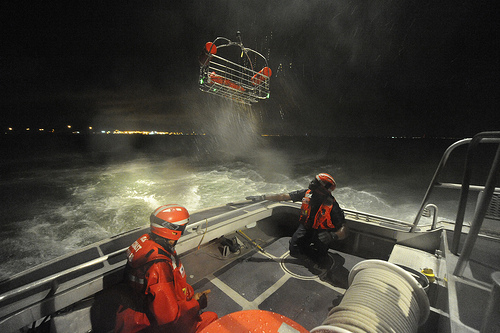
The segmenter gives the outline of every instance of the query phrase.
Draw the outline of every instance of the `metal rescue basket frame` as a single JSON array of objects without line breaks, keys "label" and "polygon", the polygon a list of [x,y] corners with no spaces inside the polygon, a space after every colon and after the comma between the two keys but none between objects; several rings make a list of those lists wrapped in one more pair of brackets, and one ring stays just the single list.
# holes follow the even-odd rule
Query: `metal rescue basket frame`
[{"label": "metal rescue basket frame", "polygon": [[260,100],[269,98],[270,94],[269,90],[270,84],[271,70],[268,65],[267,60],[263,55],[256,51],[243,46],[239,33],[236,35],[240,42],[235,42],[223,37],[218,37],[212,42],[207,42],[199,58],[200,66],[199,84],[200,90],[215,95],[243,104],[250,105]]}]

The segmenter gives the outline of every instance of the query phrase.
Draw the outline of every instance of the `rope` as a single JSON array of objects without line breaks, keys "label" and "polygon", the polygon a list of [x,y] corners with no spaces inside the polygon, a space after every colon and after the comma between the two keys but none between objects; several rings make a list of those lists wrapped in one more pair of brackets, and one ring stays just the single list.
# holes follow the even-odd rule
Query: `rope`
[{"label": "rope", "polygon": [[208,227],[208,219],[206,219],[206,227],[201,239],[200,240],[200,241],[197,247],[197,250],[199,250],[201,245],[206,233],[207,233]]},{"label": "rope", "polygon": [[351,271],[349,277],[349,286],[340,304],[332,309],[322,325],[312,330],[311,333],[415,333],[420,325],[426,322],[430,310],[428,298],[424,290],[410,274],[397,266],[381,260],[366,260],[356,265]]}]

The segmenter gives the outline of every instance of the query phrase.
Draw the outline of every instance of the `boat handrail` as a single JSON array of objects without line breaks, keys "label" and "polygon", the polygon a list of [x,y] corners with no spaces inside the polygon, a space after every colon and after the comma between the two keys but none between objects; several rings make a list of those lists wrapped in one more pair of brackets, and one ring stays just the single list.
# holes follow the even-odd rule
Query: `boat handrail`
[{"label": "boat handrail", "polygon": [[406,227],[412,227],[413,224],[409,222],[405,222],[400,220],[389,218],[373,214],[371,214],[354,210],[344,209],[342,210],[347,214],[354,215],[357,219],[361,219],[362,216],[366,222],[376,222],[372,220],[375,220],[390,224],[394,224]]},{"label": "boat handrail", "polygon": [[[0,295],[0,302],[2,302],[15,297],[18,295],[40,286],[49,284],[62,277],[85,269],[94,265],[102,263],[109,259],[127,252],[128,246],[123,248],[88,261],[40,279],[10,290]],[[258,206],[262,206],[262,203],[256,203],[224,213],[214,216],[215,217],[219,218],[240,210],[245,210],[249,207]],[[205,224],[206,218],[189,226],[191,229]],[[209,221],[212,218],[208,218]],[[111,238],[117,237],[115,236]]]},{"label": "boat handrail", "polygon": [[[470,181],[472,174],[472,169],[471,164],[474,160],[477,148],[481,142],[489,142],[500,143],[500,132],[484,132],[476,135],[471,141],[468,148],[465,167],[457,216],[455,223],[454,236],[452,241],[451,252],[457,255],[465,213],[468,196],[470,189]],[[489,195],[483,196],[479,202],[484,201],[485,203],[483,208],[480,203],[476,210],[475,216],[473,220],[476,220],[476,216],[482,215],[483,217],[478,223],[481,225],[483,220],[490,201],[495,190],[496,181],[494,179],[498,172],[498,167],[494,161],[490,168],[489,174],[484,189],[484,193],[492,191]],[[497,154],[500,152],[500,145],[499,143]],[[493,182],[489,179],[493,176]],[[474,228],[471,223],[471,229]]]},{"label": "boat handrail", "polygon": [[[462,276],[471,254],[494,193],[500,192],[500,189],[495,187],[500,173],[500,131],[494,131],[490,132],[483,132],[476,134],[473,138],[469,138],[458,141],[450,146],[444,153],[432,179],[410,231],[414,232],[416,229],[423,211],[434,188],[442,187],[461,191],[455,224],[452,242],[450,250],[453,254],[458,255],[461,236],[467,203],[468,197],[470,191],[479,191],[483,194],[479,196],[477,205],[466,240],[454,271],[454,276]],[[494,159],[490,167],[487,179],[484,185],[471,185],[470,183],[472,176],[472,163],[475,162],[478,146],[483,143],[492,143],[497,144],[497,148]],[[437,180],[446,164],[450,155],[456,148],[466,144],[468,144],[463,177],[461,184],[451,183],[439,183]]]},{"label": "boat handrail", "polygon": [[[477,208],[468,233],[466,240],[454,271],[454,275],[458,276],[462,276],[471,254],[492,198],[495,190],[495,185],[497,182],[500,172],[500,140],[499,142],[494,160],[491,166],[490,171],[485,186],[484,194],[479,198]],[[463,209],[463,213],[460,208],[466,204],[468,190],[465,185],[462,189],[461,201],[462,206],[459,206],[459,215],[455,224],[455,231],[451,251],[456,254],[458,250],[465,207]],[[470,175],[464,174],[464,180],[468,176],[470,180]],[[469,183],[464,181],[464,185]],[[460,225],[457,225],[459,221],[460,218]],[[500,132],[496,134],[500,136]],[[462,201],[462,197],[466,198]]]},{"label": "boat handrail", "polygon": [[0,295],[0,302],[10,299],[20,294],[33,289],[40,286],[51,283],[57,279],[70,274],[84,269],[92,266],[106,261],[111,258],[126,252],[128,247],[123,248],[100,257],[72,267],[57,273],[50,275],[46,277],[30,283],[8,291]]},{"label": "boat handrail", "polygon": [[[437,179],[441,174],[452,152],[458,147],[469,144],[468,156],[473,153],[479,143],[500,143],[500,132],[482,132],[471,138],[467,138],[460,140],[449,146],[443,154],[443,155],[425,194],[412,226],[410,232],[414,232],[416,230],[423,212],[429,200],[430,196],[435,188],[442,188],[458,190],[464,189],[464,184],[467,180],[467,188],[465,192],[465,201],[467,198],[466,196],[470,190],[480,192],[485,190],[485,186],[479,185],[470,185],[470,173],[468,178],[466,178],[467,174],[471,170],[470,162],[466,163],[466,170],[464,173],[464,180],[460,183],[439,182]],[[460,204],[464,207],[460,208],[465,214],[465,203],[461,200]],[[495,192],[499,192],[500,188],[495,188]],[[470,161],[470,157],[466,159]]]},{"label": "boat handrail", "polygon": [[[467,138],[456,142],[448,147],[443,154],[436,170],[425,194],[419,209],[412,226],[409,232],[414,232],[417,227],[425,207],[427,205],[429,198],[435,187],[439,186],[440,184],[437,179],[441,173],[445,166],[451,153],[458,147],[470,143],[471,138]],[[448,184],[447,187],[452,188],[450,187],[460,186],[460,184]]]},{"label": "boat handrail", "polygon": [[[186,228],[185,231],[186,234],[196,233],[199,227],[203,228],[214,219],[219,219],[222,217],[227,217],[235,214],[235,212],[243,212],[247,213],[249,208],[255,209],[255,207],[262,207],[263,209],[267,209],[267,205],[262,205],[266,202],[258,202],[250,204],[247,203],[244,207],[234,209],[220,214],[205,218],[203,218],[195,222],[189,223]],[[198,213],[198,211],[194,213]]]}]

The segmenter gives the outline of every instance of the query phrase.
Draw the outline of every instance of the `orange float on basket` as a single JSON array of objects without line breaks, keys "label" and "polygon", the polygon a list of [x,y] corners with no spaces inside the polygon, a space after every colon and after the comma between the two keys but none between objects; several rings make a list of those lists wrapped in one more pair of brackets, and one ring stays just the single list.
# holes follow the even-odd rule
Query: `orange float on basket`
[{"label": "orange float on basket", "polygon": [[216,320],[202,330],[201,333],[267,333],[290,332],[308,333],[310,332],[292,320],[276,313],[262,310],[246,310],[229,314]]},{"label": "orange float on basket", "polygon": [[272,72],[270,68],[269,67],[265,67],[262,69],[251,78],[251,82],[255,85],[258,85],[267,80],[272,74]]},{"label": "orange float on basket", "polygon": [[207,42],[205,46],[205,51],[206,49],[207,54],[215,54],[217,53],[217,49],[216,45],[211,42]]},{"label": "orange float on basket", "polygon": [[204,49],[202,49],[202,51],[199,57],[199,61],[200,65],[208,65],[206,64],[211,61],[212,55],[216,54],[217,50],[217,48],[215,44],[211,42],[207,42]]}]

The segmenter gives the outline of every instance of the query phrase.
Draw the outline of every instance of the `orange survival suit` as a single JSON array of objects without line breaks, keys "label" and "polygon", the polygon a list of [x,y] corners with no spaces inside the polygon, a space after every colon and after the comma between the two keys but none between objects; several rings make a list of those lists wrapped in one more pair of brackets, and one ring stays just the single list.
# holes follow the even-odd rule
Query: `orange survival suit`
[{"label": "orange survival suit", "polygon": [[117,313],[115,332],[173,332],[192,333],[200,331],[217,318],[217,314],[213,312],[205,312],[200,314],[200,303],[194,298],[194,290],[187,282],[184,268],[174,249],[169,251],[152,240],[149,234],[144,234],[128,248],[127,254],[128,260],[126,270],[126,277],[132,293],[131,302],[122,302]]}]

